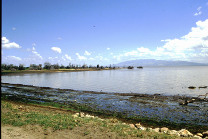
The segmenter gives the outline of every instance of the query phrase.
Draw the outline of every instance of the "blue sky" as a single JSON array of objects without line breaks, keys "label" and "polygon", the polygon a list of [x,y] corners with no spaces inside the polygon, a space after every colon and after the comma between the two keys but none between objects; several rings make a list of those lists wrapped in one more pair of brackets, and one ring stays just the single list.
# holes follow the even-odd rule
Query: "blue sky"
[{"label": "blue sky", "polygon": [[94,65],[98,64],[103,65],[115,64],[126,60],[143,59],[174,60],[181,60],[197,62],[203,62],[208,63],[208,0],[117,0],[41,0],[2,0],[2,63],[13,64],[24,64],[27,66],[30,64],[42,64],[46,62],[68,65],[69,63]]}]

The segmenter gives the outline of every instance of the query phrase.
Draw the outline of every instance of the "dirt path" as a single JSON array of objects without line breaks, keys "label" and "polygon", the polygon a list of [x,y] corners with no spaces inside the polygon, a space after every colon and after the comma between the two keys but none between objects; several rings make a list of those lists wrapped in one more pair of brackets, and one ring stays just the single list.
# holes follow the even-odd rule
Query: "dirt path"
[{"label": "dirt path", "polygon": [[2,125],[1,128],[1,135],[2,139],[122,139],[123,137],[118,136],[116,133],[112,132],[104,132],[95,127],[89,126],[91,125],[86,125],[81,127],[75,128],[72,130],[66,129],[68,130],[60,130],[54,131],[50,128],[49,128],[46,130],[45,130],[39,126],[33,126],[29,125],[21,127],[16,127],[8,125]]}]

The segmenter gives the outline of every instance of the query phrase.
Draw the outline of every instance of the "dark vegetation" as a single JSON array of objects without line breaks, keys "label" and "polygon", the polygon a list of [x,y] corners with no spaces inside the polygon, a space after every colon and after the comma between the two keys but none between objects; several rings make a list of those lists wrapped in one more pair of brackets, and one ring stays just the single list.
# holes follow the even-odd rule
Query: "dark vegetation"
[{"label": "dark vegetation", "polygon": [[89,65],[89,66],[86,64],[80,65],[68,63],[70,64],[66,66],[57,64],[52,64],[48,62],[45,62],[44,65],[40,64],[36,65],[37,64],[30,64],[30,66],[29,67],[25,67],[23,64],[19,64],[19,66],[18,66],[11,64],[1,64],[1,71],[10,70],[10,71],[25,70],[50,70],[67,69],[103,69],[107,68],[111,69],[115,69],[115,66],[110,66],[112,65],[106,66],[100,66],[99,64],[96,66]]}]

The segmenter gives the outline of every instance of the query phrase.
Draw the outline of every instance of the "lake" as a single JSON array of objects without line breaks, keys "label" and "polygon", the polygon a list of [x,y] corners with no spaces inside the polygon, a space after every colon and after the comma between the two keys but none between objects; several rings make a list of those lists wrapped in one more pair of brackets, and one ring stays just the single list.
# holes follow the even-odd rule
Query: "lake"
[{"label": "lake", "polygon": [[[142,69],[136,69],[138,68],[130,69],[107,70],[97,71],[71,72],[42,73],[21,74],[17,74],[2,76],[2,82],[5,83],[31,85],[45,87],[80,90],[105,92],[114,93],[130,93],[151,94],[174,95],[178,95],[195,96],[202,95],[208,92],[208,88],[203,88],[199,89],[198,87],[203,86],[208,86],[208,66],[186,66],[182,67],[145,67]],[[195,86],[197,89],[188,89],[189,86]]]}]

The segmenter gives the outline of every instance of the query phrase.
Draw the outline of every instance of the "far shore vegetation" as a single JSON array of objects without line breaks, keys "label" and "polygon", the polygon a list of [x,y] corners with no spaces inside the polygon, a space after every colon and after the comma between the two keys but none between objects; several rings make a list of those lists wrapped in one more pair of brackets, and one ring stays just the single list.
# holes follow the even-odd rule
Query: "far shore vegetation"
[{"label": "far shore vegetation", "polygon": [[40,64],[30,64],[30,66],[28,67],[24,66],[24,64],[19,64],[19,66],[11,64],[1,64],[1,71],[4,73],[8,72],[23,71],[48,71],[61,70],[65,71],[63,70],[94,70],[111,69],[115,69],[116,67],[111,65],[107,66],[102,66],[98,64],[96,65],[98,66],[94,66],[85,64],[81,65],[68,63],[70,64],[66,66],[65,66],[61,64],[60,66],[57,62],[57,64],[52,64],[48,62],[45,62],[44,65]]}]

